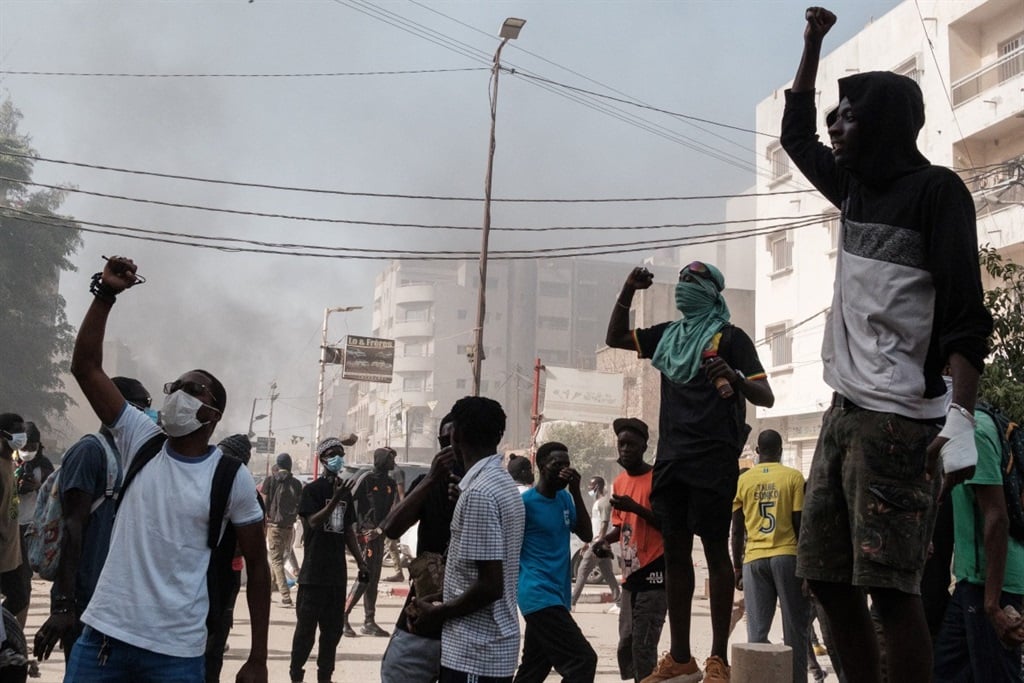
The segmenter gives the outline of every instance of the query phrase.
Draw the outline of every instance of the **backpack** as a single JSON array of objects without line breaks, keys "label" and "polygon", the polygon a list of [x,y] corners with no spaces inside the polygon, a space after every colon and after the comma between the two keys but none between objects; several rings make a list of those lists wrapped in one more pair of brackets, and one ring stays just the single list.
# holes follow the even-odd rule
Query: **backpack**
[{"label": "backpack", "polygon": [[1001,468],[1004,493],[1009,521],[1009,535],[1024,544],[1024,432],[999,409],[984,402],[978,402],[976,409],[988,415],[994,421],[1002,447]]},{"label": "backpack", "polygon": [[[51,581],[56,578],[60,561],[61,547],[64,535],[63,508],[60,492],[60,479],[61,469],[57,469],[46,478],[40,488],[32,519],[28,526],[24,541],[27,545],[26,553],[30,567],[44,579]],[[106,437],[99,432],[82,438],[92,438],[100,444],[106,456],[106,486],[103,494],[92,503],[90,514],[94,513],[104,501],[116,497],[118,490],[117,483],[120,473],[117,455]]]},{"label": "backpack", "polygon": [[[209,599],[209,609],[206,622],[209,631],[220,618],[226,606],[227,597],[231,592],[229,588],[234,579],[231,566],[236,544],[236,538],[233,526],[229,523],[222,536],[220,531],[236,474],[243,464],[239,459],[223,454],[215,469],[210,496],[210,517],[207,544],[211,551],[207,572],[207,587]],[[158,434],[140,448],[127,472],[118,497],[119,506],[126,490],[142,468],[160,452],[167,435]]]}]

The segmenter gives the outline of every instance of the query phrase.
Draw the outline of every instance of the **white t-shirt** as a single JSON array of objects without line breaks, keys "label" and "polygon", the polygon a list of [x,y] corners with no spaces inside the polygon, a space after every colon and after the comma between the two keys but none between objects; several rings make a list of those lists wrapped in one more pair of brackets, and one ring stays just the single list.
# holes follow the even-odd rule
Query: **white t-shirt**
[{"label": "white t-shirt", "polygon": [[[223,453],[213,446],[205,456],[194,458],[173,453],[165,442],[163,449],[139,471],[121,503],[114,523],[108,556],[82,621],[102,633],[143,649],[175,657],[196,657],[204,654],[207,635],[205,623],[208,607],[206,576],[211,552],[207,544],[211,490],[214,471]],[[110,430],[120,453],[131,454],[123,465],[126,472],[138,449],[161,431],[153,421],[140,411],[127,404]],[[224,517],[238,527],[262,522],[263,513],[258,503],[254,481],[246,468],[240,468],[234,481]]]}]

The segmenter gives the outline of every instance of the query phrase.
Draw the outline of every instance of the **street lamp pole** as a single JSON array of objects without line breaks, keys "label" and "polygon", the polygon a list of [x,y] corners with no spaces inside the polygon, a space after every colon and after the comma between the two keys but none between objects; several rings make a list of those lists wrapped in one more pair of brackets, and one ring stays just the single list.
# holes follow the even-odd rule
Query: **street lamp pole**
[{"label": "street lamp pole", "polygon": [[[314,438],[313,449],[321,442],[321,430],[324,408],[324,395],[325,355],[327,347],[328,319],[331,313],[345,313],[362,309],[362,306],[348,306],[346,307],[328,307],[324,309],[324,313],[322,329],[322,338],[320,348],[318,389],[317,396],[317,409],[314,430]],[[315,477],[318,472],[318,459],[314,457],[312,469]]]},{"label": "street lamp pole", "polygon": [[492,181],[494,157],[496,145],[496,119],[498,88],[500,71],[500,55],[506,43],[512,39],[516,39],[526,20],[509,17],[505,20],[499,34],[502,39],[494,55],[492,68],[490,102],[490,129],[488,157],[485,179],[484,210],[479,267],[479,280],[477,314],[472,367],[473,380],[472,395],[479,396],[480,392],[483,355],[483,334],[486,309],[486,290],[491,210]]}]

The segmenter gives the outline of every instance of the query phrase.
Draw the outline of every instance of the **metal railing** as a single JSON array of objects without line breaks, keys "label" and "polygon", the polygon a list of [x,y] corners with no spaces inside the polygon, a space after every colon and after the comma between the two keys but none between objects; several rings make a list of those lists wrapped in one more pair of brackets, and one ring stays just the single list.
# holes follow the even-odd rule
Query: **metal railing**
[{"label": "metal railing", "polygon": [[951,87],[951,94],[954,106],[958,106],[979,95],[1024,72],[1024,45],[979,70],[953,83]]}]

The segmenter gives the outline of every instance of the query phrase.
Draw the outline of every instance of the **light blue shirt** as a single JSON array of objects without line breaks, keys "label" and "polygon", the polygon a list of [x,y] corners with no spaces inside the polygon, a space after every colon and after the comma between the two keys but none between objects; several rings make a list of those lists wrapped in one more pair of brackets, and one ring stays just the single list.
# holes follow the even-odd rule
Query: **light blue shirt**
[{"label": "light blue shirt", "polygon": [[526,522],[521,553],[518,589],[518,604],[521,612],[525,615],[553,606],[562,606],[569,611],[571,604],[571,584],[569,544],[570,534],[576,523],[575,505],[571,495],[564,489],[557,492],[554,498],[548,498],[533,488],[522,493],[526,516]]}]

